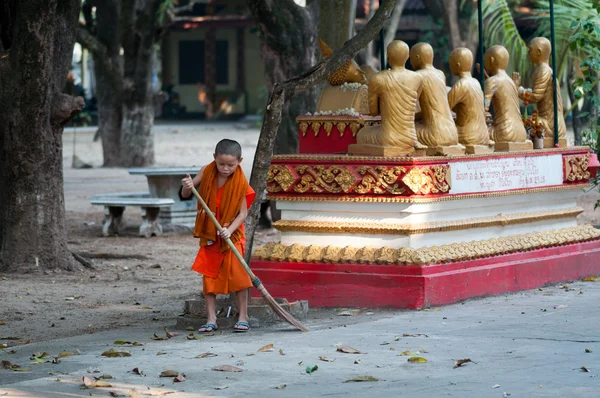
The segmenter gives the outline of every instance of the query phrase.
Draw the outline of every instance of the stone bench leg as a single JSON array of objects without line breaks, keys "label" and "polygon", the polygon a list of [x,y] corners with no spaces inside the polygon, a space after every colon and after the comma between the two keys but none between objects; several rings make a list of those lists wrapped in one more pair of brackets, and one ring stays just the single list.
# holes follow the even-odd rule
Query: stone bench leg
[{"label": "stone bench leg", "polygon": [[141,227],[140,225],[139,235],[148,238],[152,236],[161,236],[163,231],[162,226],[159,222],[158,216],[160,212],[160,208],[156,207],[142,207],[141,213],[143,220]]},{"label": "stone bench leg", "polygon": [[122,219],[122,215],[126,207],[108,206],[104,206],[104,213],[105,217],[102,232],[105,237],[114,235],[118,235],[118,230]]}]

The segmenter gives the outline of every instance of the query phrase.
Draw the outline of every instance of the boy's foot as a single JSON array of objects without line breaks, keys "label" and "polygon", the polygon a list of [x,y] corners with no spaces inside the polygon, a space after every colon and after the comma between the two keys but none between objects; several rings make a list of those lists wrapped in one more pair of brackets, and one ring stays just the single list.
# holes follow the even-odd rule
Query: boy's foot
[{"label": "boy's foot", "polygon": [[234,326],[234,332],[246,332],[249,330],[249,326],[248,322],[238,321]]},{"label": "boy's foot", "polygon": [[210,333],[217,330],[218,328],[216,324],[210,323],[208,323],[203,325],[198,329],[198,333]]}]

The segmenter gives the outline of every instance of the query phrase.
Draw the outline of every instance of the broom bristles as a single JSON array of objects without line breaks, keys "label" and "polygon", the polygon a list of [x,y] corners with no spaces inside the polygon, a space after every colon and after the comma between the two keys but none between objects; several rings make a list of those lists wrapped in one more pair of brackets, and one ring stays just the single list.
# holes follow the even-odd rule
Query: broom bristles
[{"label": "broom bristles", "polygon": [[259,286],[256,286],[265,301],[274,312],[282,319],[293,326],[304,332],[308,332],[310,330],[290,314],[282,308],[268,292],[261,283]]}]

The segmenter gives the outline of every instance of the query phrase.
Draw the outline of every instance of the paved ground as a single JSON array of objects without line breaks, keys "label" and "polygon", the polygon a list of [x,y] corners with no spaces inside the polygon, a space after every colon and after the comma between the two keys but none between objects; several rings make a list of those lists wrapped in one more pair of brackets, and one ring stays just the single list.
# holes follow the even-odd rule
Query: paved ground
[{"label": "paved ground", "polygon": [[[322,396],[497,397],[579,397],[600,397],[600,348],[598,303],[600,299],[600,283],[576,282],[564,287],[556,286],[515,294],[475,300],[426,311],[389,312],[370,314],[365,310],[353,317],[334,316],[330,319],[308,322],[312,330],[307,333],[289,331],[285,325],[267,329],[254,329],[248,334],[234,334],[227,330],[193,341],[185,339],[186,332],[167,341],[151,341],[152,334],[165,335],[160,327],[127,329],[21,346],[15,354],[1,353],[1,358],[32,369],[28,372],[0,371],[0,397],[67,397],[102,396],[128,396],[133,389],[145,396],[194,397],[217,396],[239,397]],[[45,351],[54,356],[64,351],[71,352],[79,349],[80,355],[63,358],[60,364],[30,365],[32,353]],[[114,340],[139,341],[145,346],[120,348],[133,352],[129,358],[106,358],[99,355],[114,346]],[[103,374],[111,375],[109,388],[82,389],[82,376],[92,379]],[[159,378],[159,374],[168,368],[185,374],[187,380],[176,384],[172,378]],[[422,351],[416,355],[427,359],[427,363],[409,363],[405,350]],[[211,370],[218,365],[238,366],[244,372],[232,373]],[[343,381],[360,376],[372,376],[380,381],[355,383]],[[360,350],[362,355],[337,352],[338,344]],[[454,360],[466,358],[475,361],[453,369]],[[256,352],[267,344],[274,344],[274,352]],[[218,355],[201,359],[195,357],[208,352]],[[312,374],[306,373],[306,366],[319,366]],[[130,372],[134,367],[144,372],[144,377]],[[323,362],[319,356],[325,356],[334,362]],[[285,390],[275,389],[285,385]]]}]

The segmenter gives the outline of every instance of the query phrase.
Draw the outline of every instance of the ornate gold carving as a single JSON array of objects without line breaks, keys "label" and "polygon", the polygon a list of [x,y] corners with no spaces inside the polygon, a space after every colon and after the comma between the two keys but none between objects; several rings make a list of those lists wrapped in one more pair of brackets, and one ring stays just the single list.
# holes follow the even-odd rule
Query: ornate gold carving
[{"label": "ornate gold carving", "polygon": [[357,133],[360,129],[362,127],[359,123],[353,122],[349,124],[349,126],[352,132],[352,136],[355,137]]},{"label": "ornate gold carving", "polygon": [[422,194],[424,195],[440,193],[447,193],[450,189],[450,165],[433,165],[431,166],[414,167],[403,177],[402,181],[416,194]]},{"label": "ornate gold carving", "polygon": [[296,192],[303,193],[310,191],[318,193],[325,191],[330,193],[349,192],[356,182],[356,177],[351,173],[347,167],[341,166],[333,166],[327,167],[319,165],[313,167],[305,165],[295,166],[296,171],[301,177],[301,182],[293,188]]},{"label": "ornate gold carving", "polygon": [[340,133],[340,137],[343,137],[345,130],[348,124],[344,122],[338,122],[336,125],[336,127],[339,133]]},{"label": "ornate gold carving", "polygon": [[590,157],[589,153],[586,155],[572,156],[568,156],[564,157],[565,171],[565,181],[573,182],[575,181],[588,180],[590,177],[590,171],[589,173],[588,168]]},{"label": "ornate gold carving", "polygon": [[315,138],[317,136],[318,136],[319,131],[322,124],[322,123],[318,121],[314,121],[311,123],[311,127],[314,133]]},{"label": "ornate gold carving", "polygon": [[569,208],[545,211],[508,214],[501,214],[496,216],[433,222],[414,224],[373,223],[345,222],[306,221],[286,220],[281,220],[274,223],[274,227],[283,232],[328,233],[356,234],[397,235],[410,235],[434,232],[440,232],[499,226],[503,226],[565,218],[576,217],[584,211],[581,207],[571,207]]},{"label": "ornate gold carving", "polygon": [[269,243],[253,252],[253,257],[269,261],[281,261],[335,263],[393,264],[400,265],[418,265],[439,264],[467,260],[563,245],[573,243],[600,239],[600,231],[589,225],[568,228],[496,238],[478,241],[457,243],[413,249],[409,248],[379,248],[365,247],[361,248],[347,247],[343,248],[330,246],[323,247],[315,246],[308,247],[296,245],[286,246],[276,243]]},{"label": "ornate gold carving", "polygon": [[267,179],[267,183],[272,182],[276,182],[276,184],[272,184],[267,186],[267,191],[273,193],[282,191],[286,191],[296,182],[296,178],[286,166],[280,165],[273,165],[268,169]]},{"label": "ornate gold carving", "polygon": [[299,128],[302,133],[303,136],[305,136],[308,128],[308,123],[304,122],[302,122],[298,124]]},{"label": "ornate gold carving", "polygon": [[395,195],[399,195],[404,193],[405,189],[399,186],[398,181],[399,175],[407,170],[403,167],[399,166],[395,166],[388,168],[385,166],[378,166],[374,168],[367,166],[359,166],[356,170],[363,177],[359,185],[355,189],[356,193],[365,194],[372,192],[376,194],[382,194],[387,193]]},{"label": "ornate gold carving", "polygon": [[323,127],[326,132],[328,137],[330,136],[333,127],[333,123],[329,121],[325,122],[324,121]]},{"label": "ornate gold carving", "polygon": [[[549,148],[523,151],[501,152],[496,152],[492,154],[480,154],[448,155],[443,159],[467,159],[471,160],[482,159],[512,157],[516,155],[522,155],[533,154],[537,155],[544,154],[551,154],[576,155],[583,156],[589,153],[589,147],[579,146],[580,147],[558,148]],[[293,160],[313,161],[324,162],[333,162],[337,161],[346,162],[354,162],[358,161],[373,162],[375,158],[368,156],[313,155],[292,154],[290,155],[276,155],[272,157],[273,162]],[[414,157],[407,156],[403,157],[387,157],[379,160],[383,160],[387,163],[408,162],[412,164],[424,163],[434,161],[440,161],[440,156],[425,156],[416,158]]]},{"label": "ornate gold carving", "polygon": [[526,194],[545,192],[551,192],[567,190],[582,189],[590,186],[588,182],[584,182],[560,186],[534,188],[510,191],[505,191],[476,194],[466,194],[446,195],[432,198],[396,196],[392,197],[384,197],[362,196],[357,197],[339,196],[310,196],[304,195],[300,196],[274,195],[267,195],[267,199],[271,200],[284,201],[315,202],[356,202],[379,203],[432,203],[452,200],[475,199],[493,197],[499,197]]}]

